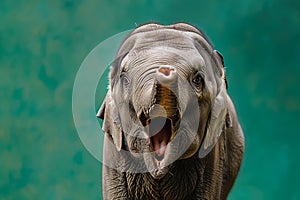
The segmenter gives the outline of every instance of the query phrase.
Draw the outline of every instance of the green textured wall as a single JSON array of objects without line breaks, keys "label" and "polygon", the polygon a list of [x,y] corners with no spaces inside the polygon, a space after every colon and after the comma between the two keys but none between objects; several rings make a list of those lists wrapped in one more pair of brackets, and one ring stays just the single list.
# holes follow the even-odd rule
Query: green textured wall
[{"label": "green textured wall", "polygon": [[294,0],[224,1],[170,0],[143,0],[129,1],[103,0],[99,1],[67,0],[56,1],[36,0],[0,0],[0,183],[0,199],[101,199],[101,164],[89,154],[80,141],[73,123],[72,112],[72,88],[76,73],[82,61],[97,44],[113,34],[133,28],[138,24],[152,20],[167,24],[179,21],[189,22],[203,29],[212,40],[218,50],[224,55],[229,85],[229,91],[236,105],[246,138],[246,150],[242,169],[229,199],[300,199],[300,163],[299,158],[300,146],[299,139],[300,91],[299,87],[300,67],[300,0]]}]

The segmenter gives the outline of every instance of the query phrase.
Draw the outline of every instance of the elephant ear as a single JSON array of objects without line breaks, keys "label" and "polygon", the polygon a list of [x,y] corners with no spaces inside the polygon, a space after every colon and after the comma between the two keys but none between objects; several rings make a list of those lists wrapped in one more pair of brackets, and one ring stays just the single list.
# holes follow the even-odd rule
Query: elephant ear
[{"label": "elephant ear", "polygon": [[[223,130],[225,123],[227,111],[227,86],[226,82],[224,69],[223,64],[223,60],[221,59],[219,60],[215,60],[218,66],[221,73],[221,82],[220,87],[216,96],[213,102],[209,120],[208,121],[207,129],[206,130],[206,134],[199,151],[199,157],[202,158],[206,156],[213,148],[217,142]],[[219,58],[215,58],[215,59],[219,59],[221,57],[219,52],[215,51],[214,52],[214,56],[220,56]]]},{"label": "elephant ear", "polygon": [[110,90],[109,90],[101,106],[98,111],[97,115],[95,115],[103,120],[103,124],[102,128],[106,133],[110,135],[118,151],[120,151],[122,147],[123,137],[122,129],[121,128],[117,109],[116,108],[115,103],[112,97],[111,98],[111,94]]}]

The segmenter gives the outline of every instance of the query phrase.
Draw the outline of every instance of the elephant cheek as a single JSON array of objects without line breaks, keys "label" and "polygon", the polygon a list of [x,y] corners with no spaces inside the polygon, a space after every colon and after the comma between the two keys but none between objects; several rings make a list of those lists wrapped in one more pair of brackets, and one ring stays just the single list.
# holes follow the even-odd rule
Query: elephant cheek
[{"label": "elephant cheek", "polygon": [[185,159],[193,156],[198,150],[200,146],[200,136],[197,136],[193,142],[191,144],[184,154],[181,157],[181,159]]}]

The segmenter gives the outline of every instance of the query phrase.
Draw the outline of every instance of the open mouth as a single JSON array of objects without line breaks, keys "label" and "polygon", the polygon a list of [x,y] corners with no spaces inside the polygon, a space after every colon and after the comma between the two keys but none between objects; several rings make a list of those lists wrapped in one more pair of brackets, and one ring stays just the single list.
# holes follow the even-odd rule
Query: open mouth
[{"label": "open mouth", "polygon": [[180,111],[176,94],[172,91],[176,91],[176,89],[167,87],[158,83],[155,86],[155,93],[151,101],[151,105],[145,107],[140,114],[139,118],[142,124],[146,129],[148,134],[150,150],[153,157],[152,157],[155,164],[156,169],[160,170],[166,167],[166,163],[168,160],[168,153],[171,149],[170,144],[175,136],[181,119]]},{"label": "open mouth", "polygon": [[150,143],[150,147],[153,152],[154,152],[155,158],[157,161],[161,161],[165,158],[164,157],[168,143],[170,142],[173,137],[174,133],[174,127],[171,119],[170,118],[160,117],[156,117],[148,120],[148,131]]}]

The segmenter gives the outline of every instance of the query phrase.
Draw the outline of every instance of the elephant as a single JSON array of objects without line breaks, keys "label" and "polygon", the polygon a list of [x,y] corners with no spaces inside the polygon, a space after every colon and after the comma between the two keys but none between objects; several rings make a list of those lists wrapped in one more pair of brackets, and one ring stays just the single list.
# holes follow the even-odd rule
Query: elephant
[{"label": "elephant", "polygon": [[214,49],[212,44],[201,30],[192,25],[185,23],[177,23],[169,25],[163,25],[156,23],[147,23],[132,30],[120,45],[110,69],[108,90],[104,100],[96,116],[103,120],[102,128],[104,132],[102,179],[103,199],[167,199],[171,200],[180,199],[226,199],[234,183],[240,168],[244,152],[244,135],[233,103],[227,92],[228,85],[226,78],[223,57],[220,52]]}]

